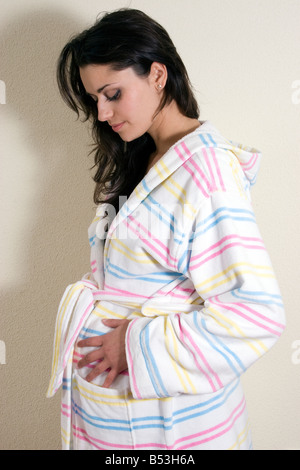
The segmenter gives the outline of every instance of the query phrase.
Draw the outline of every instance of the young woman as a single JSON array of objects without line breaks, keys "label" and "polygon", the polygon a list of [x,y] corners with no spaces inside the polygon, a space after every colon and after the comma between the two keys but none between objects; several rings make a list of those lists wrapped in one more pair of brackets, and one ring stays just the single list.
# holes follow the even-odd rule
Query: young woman
[{"label": "young woman", "polygon": [[92,27],[71,40],[61,52],[58,68],[58,83],[63,97],[71,108],[91,121],[95,143],[95,199],[98,209],[89,231],[91,250],[91,272],[66,289],[57,314],[52,373],[48,394],[52,397],[62,384],[62,442],[65,449],[239,449],[250,449],[252,445],[245,401],[239,378],[246,369],[272,347],[284,329],[284,313],[280,295],[268,255],[255,221],[249,191],[255,181],[260,159],[259,151],[224,139],[211,123],[199,121],[199,113],[186,70],[167,32],[156,22],[140,11],[125,9],[105,15]]}]

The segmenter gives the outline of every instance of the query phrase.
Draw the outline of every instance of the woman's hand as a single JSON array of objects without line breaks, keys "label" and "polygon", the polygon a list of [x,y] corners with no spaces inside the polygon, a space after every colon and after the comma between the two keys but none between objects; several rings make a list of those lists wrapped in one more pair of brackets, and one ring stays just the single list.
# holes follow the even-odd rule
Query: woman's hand
[{"label": "woman's hand", "polygon": [[108,389],[119,373],[128,369],[126,357],[125,340],[126,333],[130,320],[125,319],[121,320],[108,319],[102,320],[105,325],[114,329],[108,333],[101,336],[92,337],[78,342],[77,347],[99,347],[88,354],[78,362],[78,369],[96,361],[100,361],[86,377],[86,381],[91,381],[104,372],[109,369],[108,374],[102,386]]}]

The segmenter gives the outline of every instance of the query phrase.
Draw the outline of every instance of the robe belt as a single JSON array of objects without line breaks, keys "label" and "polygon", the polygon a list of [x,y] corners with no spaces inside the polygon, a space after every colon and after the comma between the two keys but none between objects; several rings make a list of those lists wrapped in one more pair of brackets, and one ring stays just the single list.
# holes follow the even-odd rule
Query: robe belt
[{"label": "robe belt", "polygon": [[84,278],[80,281],[72,284],[67,287],[60,302],[56,319],[53,349],[52,369],[50,382],[47,393],[47,397],[51,397],[57,392],[63,381],[63,374],[68,362],[72,357],[73,349],[78,336],[86,320],[92,312],[97,301],[108,301],[126,307],[127,302],[138,304],[144,317],[155,317],[179,312],[186,313],[197,310],[201,310],[203,306],[185,303],[180,304],[176,303],[172,304],[167,296],[152,297],[146,300],[145,297],[131,296],[122,297],[121,301],[118,293],[114,294],[104,290],[100,290],[94,283],[86,278]]}]

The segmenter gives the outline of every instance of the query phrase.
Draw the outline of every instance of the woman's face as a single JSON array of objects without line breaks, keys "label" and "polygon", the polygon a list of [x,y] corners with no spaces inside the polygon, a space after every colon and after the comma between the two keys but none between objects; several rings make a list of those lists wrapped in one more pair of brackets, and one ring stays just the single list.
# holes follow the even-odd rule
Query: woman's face
[{"label": "woman's face", "polygon": [[123,141],[129,142],[141,136],[146,132],[151,133],[151,129],[157,124],[154,116],[160,103],[161,97],[158,86],[160,82],[161,70],[153,64],[150,73],[147,77],[137,75],[134,70],[130,67],[120,71],[115,71],[108,65],[90,65],[80,68],[80,74],[82,82],[86,91],[97,103],[99,121],[107,121],[114,131],[119,134]]}]

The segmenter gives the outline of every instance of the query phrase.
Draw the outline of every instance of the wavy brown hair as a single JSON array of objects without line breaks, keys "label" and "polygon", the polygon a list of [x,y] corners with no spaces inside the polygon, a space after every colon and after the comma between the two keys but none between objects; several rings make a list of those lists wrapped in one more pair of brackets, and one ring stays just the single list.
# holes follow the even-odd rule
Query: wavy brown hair
[{"label": "wavy brown hair", "polygon": [[182,114],[191,118],[199,119],[199,110],[186,69],[173,43],[165,29],[154,20],[141,11],[133,9],[122,9],[111,13],[104,14],[93,26],[74,37],[65,45],[59,57],[57,71],[57,79],[60,92],[69,107],[77,113],[78,117],[83,113],[84,121],[90,120],[92,124],[92,134],[95,145],[93,152],[96,171],[94,177],[96,184],[94,195],[94,202],[98,204],[104,201],[114,205],[118,212],[118,206],[119,196],[129,196],[135,187],[144,176],[147,166],[150,154],[155,151],[155,144],[151,136],[147,133],[125,145],[120,136],[113,131],[107,122],[99,122],[98,117],[97,104],[86,92],[80,77],[80,67],[92,64],[108,64],[115,70],[122,70],[128,67],[132,67],[137,75],[148,76],[153,62],[159,62],[166,66],[168,76],[159,110],[174,99]]}]

